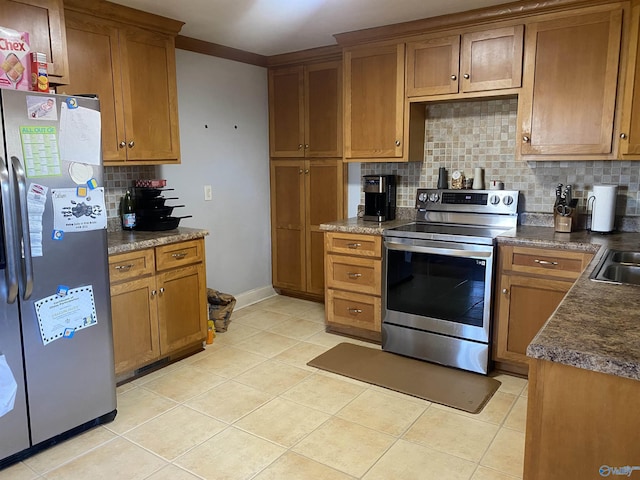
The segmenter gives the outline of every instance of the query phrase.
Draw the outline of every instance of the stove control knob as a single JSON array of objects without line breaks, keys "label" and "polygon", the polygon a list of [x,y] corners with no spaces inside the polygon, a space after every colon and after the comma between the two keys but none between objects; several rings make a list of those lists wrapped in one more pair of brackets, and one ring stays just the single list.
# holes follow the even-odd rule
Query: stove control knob
[{"label": "stove control knob", "polygon": [[437,193],[432,193],[431,195],[430,193],[429,200],[432,202],[436,203],[438,202],[440,197],[439,196]]},{"label": "stove control knob", "polygon": [[427,194],[423,192],[420,192],[418,196],[418,201],[422,203],[426,202],[428,198]]},{"label": "stove control knob", "polygon": [[512,196],[508,195],[503,198],[503,203],[508,206],[512,204],[513,204],[514,200]]},{"label": "stove control knob", "polygon": [[496,195],[492,195],[489,200],[490,204],[493,205],[498,205],[500,202],[500,198]]}]

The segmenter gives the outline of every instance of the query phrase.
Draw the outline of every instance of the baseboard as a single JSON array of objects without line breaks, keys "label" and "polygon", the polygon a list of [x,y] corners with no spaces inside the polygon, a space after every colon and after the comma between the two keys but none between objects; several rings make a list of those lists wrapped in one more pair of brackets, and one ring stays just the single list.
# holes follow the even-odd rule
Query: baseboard
[{"label": "baseboard", "polygon": [[258,302],[266,299],[276,295],[275,291],[271,285],[262,287],[235,295],[236,303],[235,310],[237,310]]}]

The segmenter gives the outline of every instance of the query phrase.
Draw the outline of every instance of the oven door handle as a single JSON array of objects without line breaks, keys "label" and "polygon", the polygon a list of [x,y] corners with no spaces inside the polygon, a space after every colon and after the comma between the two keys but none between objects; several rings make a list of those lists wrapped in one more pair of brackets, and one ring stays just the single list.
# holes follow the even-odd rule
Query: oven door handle
[{"label": "oven door handle", "polygon": [[422,253],[435,254],[447,256],[470,258],[489,258],[493,255],[493,251],[486,251],[464,250],[435,247],[431,247],[408,245],[390,242],[385,242],[385,247],[391,250]]}]

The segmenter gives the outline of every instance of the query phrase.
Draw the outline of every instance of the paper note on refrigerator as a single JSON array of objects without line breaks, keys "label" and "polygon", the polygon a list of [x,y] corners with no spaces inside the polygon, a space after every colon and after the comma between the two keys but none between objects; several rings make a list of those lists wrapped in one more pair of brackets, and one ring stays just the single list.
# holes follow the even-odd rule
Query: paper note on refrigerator
[{"label": "paper note on refrigerator", "polygon": [[45,345],[64,336],[70,337],[69,331],[74,332],[97,324],[97,317],[92,286],[90,285],[68,290],[64,297],[56,294],[34,302],[42,340]]},{"label": "paper note on refrigerator", "polygon": [[0,355],[0,417],[13,410],[17,391],[17,384],[4,355]]},{"label": "paper note on refrigerator", "polygon": [[76,188],[72,188],[52,189],[52,196],[54,215],[54,230],[69,232],[78,232],[102,229],[106,229],[107,225],[106,210],[104,195],[104,186],[91,190],[89,194],[80,198]]},{"label": "paper note on refrigerator", "polygon": [[26,176],[30,178],[38,177],[61,176],[61,166],[58,145],[58,136],[56,127],[43,125],[42,127],[34,126],[21,126],[20,131],[25,167]]},{"label": "paper note on refrigerator", "polygon": [[60,132],[60,149],[61,157],[64,161],[88,164],[99,165],[101,160],[101,120],[99,111],[78,106],[77,108],[69,108],[66,103],[61,103]]},{"label": "paper note on refrigerator", "polygon": [[48,187],[34,183],[30,183],[27,195],[28,224],[30,233],[31,253],[33,257],[42,256],[43,252],[42,246],[43,230],[42,220],[47,197]]}]

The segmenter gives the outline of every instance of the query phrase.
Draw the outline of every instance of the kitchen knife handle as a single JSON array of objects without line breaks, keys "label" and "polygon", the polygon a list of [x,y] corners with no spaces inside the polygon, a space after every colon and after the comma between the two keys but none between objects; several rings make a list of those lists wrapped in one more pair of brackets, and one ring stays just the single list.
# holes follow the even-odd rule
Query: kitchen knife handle
[{"label": "kitchen knife handle", "polygon": [[18,189],[18,200],[19,213],[22,219],[20,223],[22,228],[21,234],[22,248],[23,272],[23,287],[22,296],[24,300],[28,300],[32,293],[34,280],[32,260],[28,215],[26,177],[24,169],[20,161],[17,157],[13,156],[11,158],[13,172],[14,172]]},{"label": "kitchen knife handle", "polygon": [[17,257],[16,248],[17,242],[14,233],[16,230],[13,209],[11,207],[10,180],[8,170],[4,158],[0,157],[0,185],[2,204],[6,206],[2,210],[3,229],[6,259],[5,278],[7,289],[6,294],[8,303],[14,303],[17,297],[18,293]]}]

